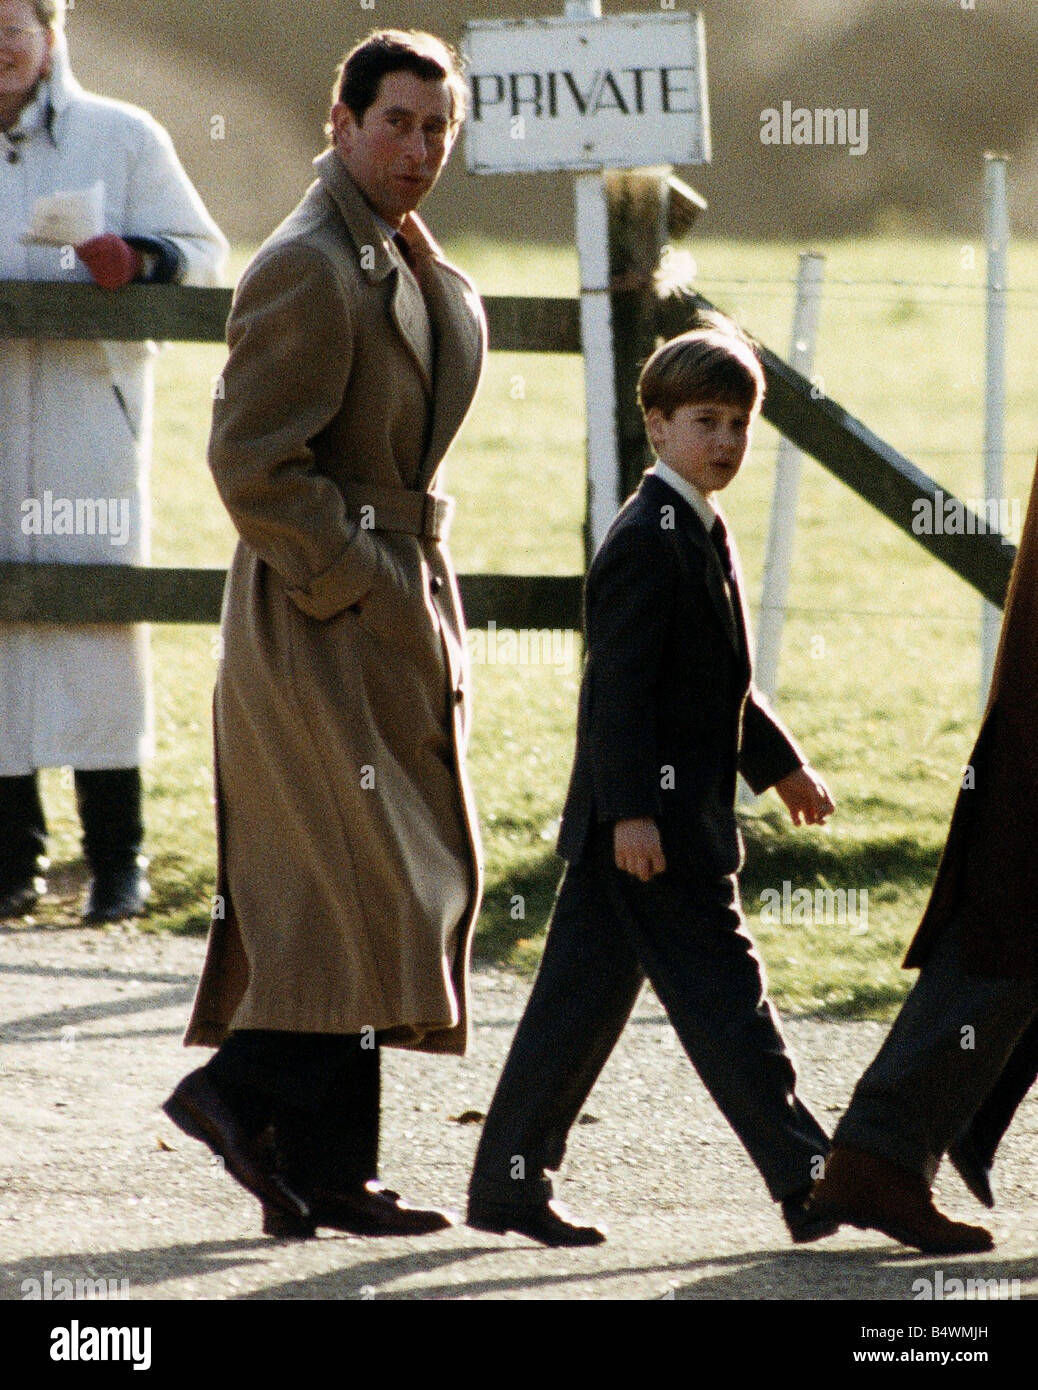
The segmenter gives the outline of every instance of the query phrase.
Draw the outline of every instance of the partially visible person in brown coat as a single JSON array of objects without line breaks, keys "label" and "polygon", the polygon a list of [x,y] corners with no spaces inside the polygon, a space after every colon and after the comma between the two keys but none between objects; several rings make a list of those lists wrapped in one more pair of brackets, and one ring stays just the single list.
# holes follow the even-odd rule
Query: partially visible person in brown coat
[{"label": "partially visible person in brown coat", "polygon": [[988,1170],[1002,1132],[1034,1078],[1038,1008],[1038,738],[1038,482],[1034,483],[1010,585],[986,713],[955,810],[930,901],[904,963],[921,971],[877,1058],[859,1081],[849,1108],[836,1131],[824,1176],[817,1182],[810,1202],[817,1217],[880,1230],[904,1243],[932,1253],[964,1253],[993,1247],[987,1229],[949,1220],[934,1208],[929,1187],[946,1151],[976,1196],[991,1206]]},{"label": "partially visible person in brown coat", "polygon": [[414,210],[437,181],[464,117],[465,91],[456,54],[429,34],[383,30],[350,51],[337,78],[329,128],[333,146],[316,161],[317,181],[246,268],[227,327],[230,353],[214,415],[209,457],[215,481],[241,536],[224,595],[222,658],[214,700],[220,886],[204,968],[185,1042],[220,1047],[210,1064],[187,1077],[165,1106],[175,1123],[210,1145],[263,1204],[265,1231],[305,1236],[321,1225],[370,1234],[430,1232],[451,1223],[442,1212],[411,1208],[377,1181],[380,1044],[461,1055],[468,1039],[468,959],[482,883],[478,825],[464,765],[469,705],[463,615],[446,539],[452,502],[437,492],[442,462],[473,401],[486,352],[486,321],[474,286],[449,263]]}]

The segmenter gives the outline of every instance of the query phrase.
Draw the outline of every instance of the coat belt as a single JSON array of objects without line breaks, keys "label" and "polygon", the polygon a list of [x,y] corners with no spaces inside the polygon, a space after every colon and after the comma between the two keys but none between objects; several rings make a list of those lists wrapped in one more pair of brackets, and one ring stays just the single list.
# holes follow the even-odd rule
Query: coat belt
[{"label": "coat belt", "polygon": [[384,488],[362,484],[340,484],[348,515],[359,522],[363,529],[386,532],[397,532],[440,541],[447,539],[454,510],[454,499],[448,495],[414,490]]}]

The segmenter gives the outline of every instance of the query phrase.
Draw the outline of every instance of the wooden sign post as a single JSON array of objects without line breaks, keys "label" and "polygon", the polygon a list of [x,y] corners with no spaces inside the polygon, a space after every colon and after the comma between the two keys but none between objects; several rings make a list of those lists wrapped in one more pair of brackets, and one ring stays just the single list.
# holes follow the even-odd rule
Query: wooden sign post
[{"label": "wooden sign post", "polygon": [[568,169],[575,172],[575,217],[581,288],[580,306],[587,420],[587,559],[596,551],[621,502],[649,460],[634,396],[638,368],[655,344],[654,272],[673,223],[667,218],[671,194],[682,201],[681,217],[703,201],[670,177],[670,163],[706,163],[710,156],[704,37],[701,16],[675,12],[602,17],[600,0],[567,0],[564,18],[473,22],[465,30],[472,101],[466,132],[466,160],[471,173],[511,173]]}]

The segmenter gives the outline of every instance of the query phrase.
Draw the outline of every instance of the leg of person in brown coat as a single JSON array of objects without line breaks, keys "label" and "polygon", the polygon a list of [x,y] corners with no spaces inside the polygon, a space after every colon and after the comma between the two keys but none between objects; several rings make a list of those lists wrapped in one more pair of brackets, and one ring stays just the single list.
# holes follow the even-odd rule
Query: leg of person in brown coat
[{"label": "leg of person in brown coat", "polygon": [[1022,1035],[996,1083],[965,1129],[948,1151],[948,1157],[974,1196],[986,1206],[994,1207],[994,1198],[990,1184],[990,1176],[997,1150],[1020,1104],[1038,1078],[1038,1018]]},{"label": "leg of person in brown coat", "polygon": [[[380,1053],[376,1036],[240,1029],[230,1035],[204,1067],[189,1075],[166,1104],[170,1119],[220,1153],[232,1174],[262,1202],[264,1233],[281,1237],[308,1237],[321,1226],[364,1235],[416,1235],[442,1230],[453,1224],[446,1212],[409,1206],[377,1179],[380,1118]],[[221,1147],[228,1136],[233,1147],[227,1153]],[[199,1119],[207,1132],[198,1133]]]},{"label": "leg of person in brown coat", "polygon": [[941,934],[877,1056],[858,1083],[847,1112],[837,1128],[824,1175],[815,1185],[808,1207],[818,1218],[880,1231],[927,1253],[957,1254],[990,1249],[994,1243],[987,1229],[950,1220],[934,1207],[929,1190],[942,1157],[992,1090],[1021,1036],[1038,1015],[1038,981],[969,976],[961,966],[957,931],[952,927]]}]

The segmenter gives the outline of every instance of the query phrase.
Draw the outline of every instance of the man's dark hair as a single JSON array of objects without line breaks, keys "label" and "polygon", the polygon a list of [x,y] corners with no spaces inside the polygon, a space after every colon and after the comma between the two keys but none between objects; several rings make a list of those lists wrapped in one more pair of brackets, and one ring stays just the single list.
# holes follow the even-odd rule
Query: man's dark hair
[{"label": "man's dark hair", "polygon": [[[332,92],[332,104],[341,102],[348,107],[357,123],[362,124],[364,115],[377,98],[382,79],[388,74],[399,71],[410,72],[425,81],[447,81],[452,101],[452,123],[456,128],[464,121],[467,107],[467,89],[462,73],[463,61],[454,49],[436,36],[422,31],[390,30],[374,31],[347,53],[337,70]],[[333,134],[329,123],[325,133]]]}]

